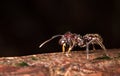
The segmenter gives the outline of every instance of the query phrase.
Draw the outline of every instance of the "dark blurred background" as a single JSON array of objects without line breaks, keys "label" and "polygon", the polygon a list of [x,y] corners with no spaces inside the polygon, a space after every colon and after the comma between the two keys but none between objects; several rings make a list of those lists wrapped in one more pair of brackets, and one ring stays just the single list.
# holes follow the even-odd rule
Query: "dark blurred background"
[{"label": "dark blurred background", "polygon": [[0,5],[1,14],[0,27],[0,56],[11,56],[26,55],[42,53],[48,52],[61,51],[61,47],[58,43],[59,38],[57,38],[53,40],[41,48],[39,50],[38,46],[44,41],[57,34],[63,34],[68,31],[79,34],[84,35],[88,33],[96,33],[100,34],[103,38],[104,39],[104,43],[107,49],[116,48],[120,48],[120,0],[3,0]]}]

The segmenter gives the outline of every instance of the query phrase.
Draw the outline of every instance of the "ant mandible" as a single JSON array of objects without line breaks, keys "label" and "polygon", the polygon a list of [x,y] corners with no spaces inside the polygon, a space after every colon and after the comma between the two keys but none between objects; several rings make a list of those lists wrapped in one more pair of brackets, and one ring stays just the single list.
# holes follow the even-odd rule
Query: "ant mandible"
[{"label": "ant mandible", "polygon": [[45,44],[53,39],[57,37],[61,37],[60,41],[59,39],[59,44],[62,45],[62,52],[65,53],[66,49],[67,45],[68,46],[67,53],[71,53],[70,52],[73,48],[73,47],[77,46],[82,47],[86,47],[87,57],[88,60],[89,58],[89,45],[92,44],[93,46],[93,50],[95,50],[94,44],[96,44],[100,46],[102,46],[100,47],[104,50],[105,54],[107,54],[106,51],[106,49],[104,45],[103,46],[103,41],[102,37],[98,34],[87,34],[83,36],[77,34],[75,33],[67,32],[63,35],[57,35],[53,36],[49,39],[42,43],[39,47],[40,48]]}]

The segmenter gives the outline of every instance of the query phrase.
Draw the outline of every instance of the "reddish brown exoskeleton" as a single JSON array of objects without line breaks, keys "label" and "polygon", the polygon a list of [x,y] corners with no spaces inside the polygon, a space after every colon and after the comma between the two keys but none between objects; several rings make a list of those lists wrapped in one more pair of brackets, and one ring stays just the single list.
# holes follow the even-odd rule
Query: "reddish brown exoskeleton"
[{"label": "reddish brown exoskeleton", "polygon": [[[102,37],[98,34],[87,34],[83,36],[80,35],[75,33],[68,32],[63,35],[57,35],[56,35],[42,43],[39,47],[40,48],[45,44],[53,39],[57,37],[60,37],[61,36],[61,39],[59,40],[59,44],[62,45],[62,51],[64,54],[67,48],[67,53],[71,53],[70,52],[73,48],[73,47],[77,46],[82,47],[86,47],[87,57],[88,60],[89,58],[88,54],[89,56],[89,45],[92,44],[93,46],[94,51],[95,49],[94,44],[100,45],[101,47],[105,52],[105,54],[107,54],[106,51],[106,49],[104,45],[103,46],[103,41]],[[69,46],[68,47],[68,48],[65,47]]]}]

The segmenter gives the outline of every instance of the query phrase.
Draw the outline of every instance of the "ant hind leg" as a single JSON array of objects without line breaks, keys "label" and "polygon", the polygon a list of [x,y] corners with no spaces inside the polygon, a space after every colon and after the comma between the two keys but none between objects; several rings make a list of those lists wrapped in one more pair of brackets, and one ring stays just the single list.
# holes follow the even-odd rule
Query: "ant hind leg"
[{"label": "ant hind leg", "polygon": [[105,47],[102,42],[101,42],[98,40],[96,40],[97,42],[101,47],[104,51],[104,53],[107,57],[108,56],[107,51]]},{"label": "ant hind leg", "polygon": [[86,44],[86,47],[87,59],[89,59],[89,44]]},{"label": "ant hind leg", "polygon": [[93,51],[95,51],[96,50],[94,44],[92,42]]}]

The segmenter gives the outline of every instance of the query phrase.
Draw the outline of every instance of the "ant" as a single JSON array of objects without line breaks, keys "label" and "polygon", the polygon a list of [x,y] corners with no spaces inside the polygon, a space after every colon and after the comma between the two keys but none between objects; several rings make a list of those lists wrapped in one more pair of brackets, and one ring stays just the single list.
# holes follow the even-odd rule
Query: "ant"
[{"label": "ant", "polygon": [[88,54],[89,56],[89,45],[92,44],[93,46],[93,50],[95,50],[94,44],[96,44],[100,46],[101,46],[101,47],[105,52],[106,55],[106,49],[104,45],[103,46],[103,41],[102,37],[98,34],[87,34],[83,36],[77,34],[75,33],[67,32],[63,35],[57,35],[53,36],[49,39],[42,43],[39,47],[40,48],[45,44],[53,39],[57,37],[61,37],[60,41],[59,39],[59,44],[62,45],[62,51],[64,54],[66,50],[66,46],[67,48],[68,46],[67,53],[71,53],[70,52],[73,48],[73,47],[77,46],[82,47],[86,47],[87,57],[88,60],[89,58]]}]

